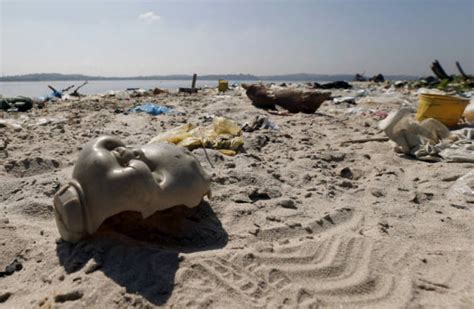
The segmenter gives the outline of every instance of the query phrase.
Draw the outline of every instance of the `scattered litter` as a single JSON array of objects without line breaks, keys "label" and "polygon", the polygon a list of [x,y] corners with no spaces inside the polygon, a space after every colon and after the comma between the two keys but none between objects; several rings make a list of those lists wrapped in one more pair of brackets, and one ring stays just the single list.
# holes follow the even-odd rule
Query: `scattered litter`
[{"label": "scattered litter", "polygon": [[395,81],[394,85],[396,88],[400,88],[406,86],[407,84],[407,82],[405,81]]},{"label": "scattered litter", "polygon": [[356,91],[356,96],[359,97],[363,97],[368,95],[370,93],[365,89],[360,89]]},{"label": "scattered litter", "polygon": [[141,97],[149,95],[151,95],[151,92],[148,92],[147,90],[140,88],[126,88],[128,94],[129,92],[130,97]]},{"label": "scattered litter", "polygon": [[397,144],[396,152],[414,156],[420,160],[431,161],[439,161],[441,160],[429,146],[437,144],[440,140],[449,136],[449,130],[441,123],[434,119],[428,119],[420,123],[415,122],[410,116],[410,110],[403,108],[389,114],[388,117],[379,123],[379,128],[383,130],[389,138]]},{"label": "scattered litter", "polygon": [[464,129],[453,131],[452,130],[450,140],[442,144],[436,146],[440,150],[439,155],[447,162],[467,162],[474,163],[474,128],[464,128]]},{"label": "scattered litter", "polygon": [[446,95],[446,92],[443,91],[438,89],[426,88],[419,88],[416,92],[416,94],[420,94],[419,95],[423,94],[440,95]]},{"label": "scattered litter", "polygon": [[130,99],[130,94],[128,92],[124,91],[117,91],[116,93],[115,91],[115,96],[117,99],[124,100]]},{"label": "scattered litter", "polygon": [[404,154],[413,156],[420,160],[434,162],[444,161],[449,162],[474,162],[474,129],[468,128],[450,132],[448,128],[441,122],[433,118],[428,118],[419,123],[412,119],[409,109],[403,109],[393,112],[384,120],[379,123],[379,128],[385,131],[388,137],[397,144],[395,151]]},{"label": "scattered litter", "polygon": [[127,91],[123,90],[118,91],[112,90],[108,90],[104,95],[107,97],[114,97],[121,100],[125,100],[130,99],[130,95]]},{"label": "scattered litter", "polygon": [[242,126],[242,130],[246,132],[252,132],[259,129],[266,129],[279,130],[279,127],[271,121],[266,117],[262,116],[256,116],[254,120],[250,123],[246,123]]},{"label": "scattered litter", "polygon": [[244,142],[241,136],[242,131],[239,125],[233,121],[229,119],[221,117],[215,117],[211,125],[204,127],[200,127],[189,123],[178,127],[160,134],[151,140],[149,144],[161,142],[169,142],[186,148],[190,150],[198,148],[208,148],[215,149],[226,155],[235,155],[239,149],[243,146]]},{"label": "scattered litter", "polygon": [[344,97],[339,97],[333,98],[333,103],[337,105],[342,103],[346,103],[355,105],[356,103],[356,97],[352,96],[346,96]]},{"label": "scattered litter", "polygon": [[400,102],[401,103],[405,105],[413,105],[406,98],[403,94],[395,92],[387,92],[380,95],[374,95],[368,96],[368,95],[358,100],[357,103],[359,105],[363,104],[372,105],[374,104],[379,105],[393,105],[400,106]]},{"label": "scattered litter", "polygon": [[378,110],[373,113],[373,115],[374,115],[380,120],[381,120],[385,119],[388,115],[388,113],[384,111]]},{"label": "scattered litter", "polygon": [[371,114],[377,111],[377,110],[369,108],[361,107],[354,107],[347,109],[345,112],[345,114],[356,115],[362,115]]},{"label": "scattered litter", "polygon": [[179,113],[175,111],[171,108],[147,102],[147,103],[142,104],[133,108],[128,111],[131,112],[144,112],[154,116],[164,114],[175,114]]}]

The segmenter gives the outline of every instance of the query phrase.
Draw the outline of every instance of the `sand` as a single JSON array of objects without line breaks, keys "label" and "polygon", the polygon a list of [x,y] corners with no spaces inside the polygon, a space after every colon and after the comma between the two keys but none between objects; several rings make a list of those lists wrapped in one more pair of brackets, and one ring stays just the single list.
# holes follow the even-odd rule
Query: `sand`
[{"label": "sand", "polygon": [[[252,106],[248,98],[238,92],[219,95],[211,90],[196,95],[162,94],[154,97],[123,100],[89,97],[77,102],[58,102],[20,114],[0,112],[0,118],[16,118],[23,128],[0,127],[0,272],[8,266],[9,273],[0,275],[0,308],[150,308],[159,306],[177,308],[474,308],[473,277],[473,208],[454,206],[447,202],[446,193],[456,179],[472,170],[472,164],[448,163],[428,163],[397,155],[390,141],[340,145],[348,139],[385,137],[377,128],[378,115],[346,113],[352,105],[325,102],[316,114],[271,115]],[[189,121],[206,124],[210,122],[210,115],[229,117],[242,124],[258,115],[267,116],[280,130],[263,129],[244,134],[245,152],[232,157],[208,150],[213,169],[201,149],[192,151],[212,178],[213,197],[205,201],[191,216],[175,222],[171,216],[164,225],[180,225],[173,235],[152,229],[105,227],[91,238],[74,245],[61,241],[54,222],[52,197],[69,178],[81,147],[90,140],[104,134],[117,135],[129,145],[139,145],[147,142],[158,133]],[[359,101],[358,106],[389,112],[405,103],[414,104],[417,96],[411,91],[395,91],[388,95],[380,86]],[[141,100],[175,107],[187,115],[119,114]],[[349,95],[355,92],[334,91],[333,94]]]}]

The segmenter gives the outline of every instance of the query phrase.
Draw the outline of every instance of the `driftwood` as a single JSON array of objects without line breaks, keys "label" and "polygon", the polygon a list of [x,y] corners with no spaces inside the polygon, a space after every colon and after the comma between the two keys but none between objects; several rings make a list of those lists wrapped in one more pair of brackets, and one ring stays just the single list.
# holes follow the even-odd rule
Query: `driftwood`
[{"label": "driftwood", "polygon": [[73,90],[73,92],[69,95],[79,97],[82,95],[78,93],[78,90],[87,84],[88,84],[88,81],[86,81],[80,85]]},{"label": "driftwood", "polygon": [[178,91],[183,93],[187,93],[191,94],[199,92],[198,91],[198,89],[196,88],[179,88]]},{"label": "driftwood", "polygon": [[436,76],[441,80],[445,80],[446,79],[450,81],[452,81],[452,77],[446,74],[445,70],[442,67],[438,60],[436,60],[432,63],[431,68],[431,69]]},{"label": "driftwood", "polygon": [[73,85],[70,86],[65,88],[61,90],[62,93],[66,92],[73,88],[75,86]]},{"label": "driftwood", "polygon": [[368,80],[363,76],[365,75],[361,74],[357,73],[355,76],[354,80],[357,81],[363,82]]},{"label": "driftwood", "polygon": [[385,80],[384,76],[380,73],[376,75],[371,78],[370,81],[377,83],[381,83],[386,81]]},{"label": "driftwood", "polygon": [[323,84],[316,83],[316,81],[313,85],[309,85],[317,89],[351,89],[352,87],[353,86],[344,81],[334,81],[336,82],[332,82]]},{"label": "driftwood", "polygon": [[51,89],[53,92],[58,93],[60,92],[58,91],[53,87],[51,85],[47,85],[47,87]]},{"label": "driftwood", "polygon": [[463,69],[458,61],[456,61],[456,65],[458,70],[463,78],[464,79],[466,80],[469,79],[469,76],[466,75]]},{"label": "driftwood", "polygon": [[276,106],[279,106],[287,110],[292,113],[296,113],[300,112],[307,113],[314,113],[324,101],[329,99],[332,95],[328,92],[320,92],[314,91],[306,92],[294,89],[272,90],[263,85],[242,85],[246,90],[247,95],[252,102],[252,104],[258,108],[269,110],[277,110]]},{"label": "driftwood", "polygon": [[179,88],[178,90],[179,92],[193,94],[198,92],[198,89],[195,87],[196,85],[197,74],[193,74],[193,76],[191,88]]},{"label": "driftwood", "polygon": [[74,87],[74,85],[69,86],[65,88],[60,91],[57,90],[53,87],[51,85],[47,85],[47,87],[51,89],[53,92],[53,93],[57,94],[55,93],[62,95],[62,93],[69,91],[70,89]]}]

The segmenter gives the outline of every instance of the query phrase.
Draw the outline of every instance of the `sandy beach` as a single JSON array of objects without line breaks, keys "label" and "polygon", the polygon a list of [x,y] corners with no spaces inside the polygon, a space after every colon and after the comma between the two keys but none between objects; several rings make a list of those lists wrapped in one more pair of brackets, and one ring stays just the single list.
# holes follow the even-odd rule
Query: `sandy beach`
[{"label": "sandy beach", "polygon": [[[333,96],[357,96],[355,105],[328,100],[313,114],[274,115],[254,107],[241,88],[223,93],[211,88],[193,95],[173,93],[122,100],[112,97],[88,96],[79,100],[51,102],[41,109],[36,107],[25,113],[0,112],[0,119],[13,119],[18,126],[0,126],[0,272],[9,267],[9,273],[0,276],[0,308],[239,308],[474,308],[473,225],[473,206],[454,206],[447,202],[446,193],[457,179],[472,170],[472,163],[425,162],[395,153],[391,142],[342,143],[351,140],[386,137],[376,126],[384,114],[406,105],[416,108],[417,98],[415,90],[389,88],[369,83],[358,83],[353,90],[330,90]],[[209,163],[202,148],[192,151],[212,180],[212,197],[204,201],[193,214],[182,220],[178,233],[164,233],[146,229],[123,227],[117,229],[106,226],[93,236],[74,245],[60,240],[54,219],[52,196],[69,180],[80,150],[92,139],[102,135],[115,135],[131,146],[145,144],[159,133],[187,123],[209,124],[213,116],[227,117],[242,125],[258,116],[266,117],[279,128],[243,132],[244,150],[232,157],[208,148]],[[150,102],[171,107],[183,114],[153,116],[143,113],[123,113],[140,102]]]}]

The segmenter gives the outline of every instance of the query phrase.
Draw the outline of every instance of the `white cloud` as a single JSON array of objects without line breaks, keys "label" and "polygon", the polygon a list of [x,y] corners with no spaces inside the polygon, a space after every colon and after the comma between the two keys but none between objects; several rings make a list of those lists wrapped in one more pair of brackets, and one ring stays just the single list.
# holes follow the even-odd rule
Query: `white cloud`
[{"label": "white cloud", "polygon": [[160,18],[161,17],[157,15],[153,12],[151,11],[139,15],[138,18],[141,21],[147,24],[151,24],[159,20]]}]

